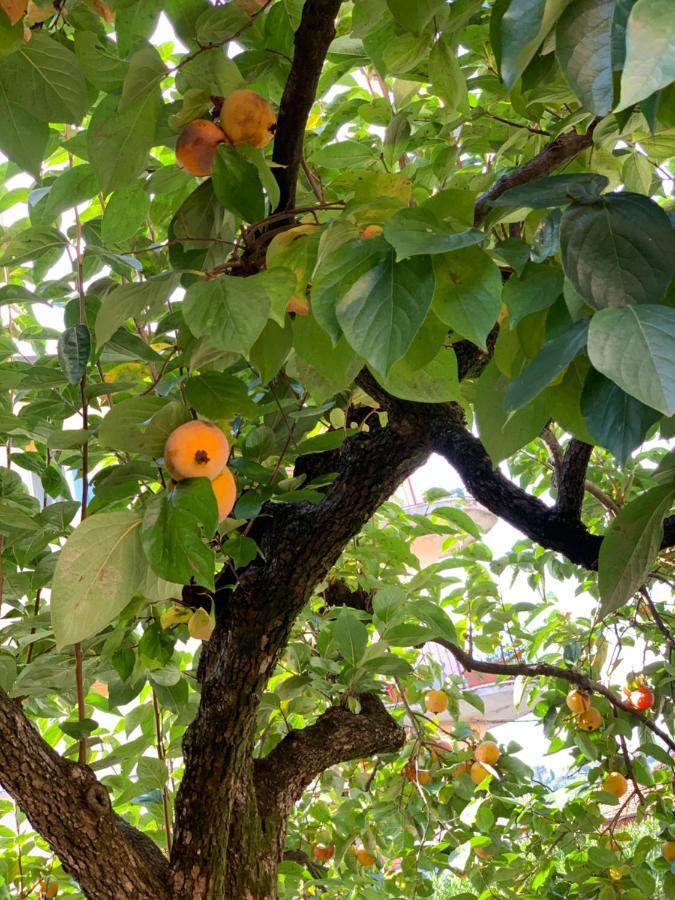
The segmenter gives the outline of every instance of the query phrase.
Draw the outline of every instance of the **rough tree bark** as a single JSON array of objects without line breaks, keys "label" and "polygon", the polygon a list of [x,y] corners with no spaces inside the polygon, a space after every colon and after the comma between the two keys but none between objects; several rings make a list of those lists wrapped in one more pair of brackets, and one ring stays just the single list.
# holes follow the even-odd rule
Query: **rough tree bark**
[{"label": "rough tree bark", "polygon": [[[591,448],[571,442],[562,462],[557,503],[550,508],[494,470],[483,445],[467,430],[459,407],[404,402],[390,397],[365,370],[358,381],[389,414],[387,427],[349,438],[340,450],[297,461],[297,471],[334,471],[338,475],[320,504],[267,505],[251,531],[264,554],[216,590],[217,627],[204,647],[199,669],[200,707],[184,741],[184,773],[176,801],[174,842],[170,861],[144,836],[114,815],[106,792],[89,768],[64,760],[39,737],[16,703],[0,691],[0,779],[90,898],[100,900],[173,898],[177,900],[274,900],[278,865],[281,858],[288,815],[308,783],[327,767],[351,758],[398,751],[404,735],[375,696],[362,695],[358,714],[344,708],[329,708],[307,729],[291,732],[265,760],[253,759],[257,708],[268,680],[284,648],[297,614],[350,540],[405,479],[435,450],[451,462],[475,498],[535,541],[590,569],[596,567],[602,536],[590,534],[580,519],[586,467]],[[275,169],[281,192],[280,210],[292,212],[306,124],[341,0],[307,0],[295,41],[295,53],[281,105],[273,158],[284,167]],[[591,132],[559,136],[531,161],[500,179],[476,204],[476,222],[483,221],[492,200],[511,187],[549,173],[591,144]],[[457,345],[461,377],[475,375],[490,356],[463,341]],[[664,546],[675,544],[675,519],[665,526]],[[469,668],[476,662],[454,645],[449,649]]]}]

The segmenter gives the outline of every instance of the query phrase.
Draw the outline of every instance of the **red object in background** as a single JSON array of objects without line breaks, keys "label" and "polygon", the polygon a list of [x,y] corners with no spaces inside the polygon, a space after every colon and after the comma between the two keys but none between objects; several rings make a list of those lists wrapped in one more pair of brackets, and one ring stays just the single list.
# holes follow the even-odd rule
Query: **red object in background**
[{"label": "red object in background", "polygon": [[491,674],[479,672],[473,670],[471,671],[465,671],[464,676],[467,684],[471,687],[477,687],[489,684],[493,684],[496,683],[498,676],[495,674]]}]

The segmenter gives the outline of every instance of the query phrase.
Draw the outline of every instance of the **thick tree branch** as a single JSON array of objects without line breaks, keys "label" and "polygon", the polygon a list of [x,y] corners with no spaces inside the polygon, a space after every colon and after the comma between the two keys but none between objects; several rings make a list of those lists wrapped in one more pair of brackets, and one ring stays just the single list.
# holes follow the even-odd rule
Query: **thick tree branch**
[{"label": "thick tree branch", "polygon": [[256,788],[263,813],[268,810],[288,810],[300,797],[307,786],[325,769],[342,762],[379,753],[395,753],[404,746],[405,732],[388,713],[380,700],[373,694],[362,694],[358,697],[361,708],[359,714],[342,707],[332,707],[322,714],[314,724],[304,729],[291,731],[265,759],[256,761]]},{"label": "thick tree branch", "polygon": [[475,208],[474,221],[477,226],[483,223],[489,211],[491,204],[507,190],[547,175],[592,145],[594,121],[584,135],[574,132],[562,134],[543,148],[539,153],[526,163],[507,173],[497,180],[491,188],[477,199]]},{"label": "thick tree branch", "polygon": [[121,897],[133,897],[142,900],[154,900],[167,894],[169,865],[157,846],[147,837],[118,818],[112,809],[106,788],[98,782],[91,769],[62,758],[38,735],[17,703],[0,689],[0,783],[22,808],[33,826],[46,840],[58,856],[65,870],[78,881],[86,895],[97,900],[117,900]]},{"label": "thick tree branch", "polygon": [[315,97],[322,68],[329,46],[335,35],[335,22],[342,0],[306,0],[300,24],[295,36],[295,47],[291,69],[280,104],[273,154],[273,161],[283,168],[275,168],[273,171],[280,189],[280,199],[276,211],[285,211],[294,207],[298,173],[303,157],[303,147],[306,124]]},{"label": "thick tree branch", "polygon": [[576,521],[580,520],[585,489],[586,479],[586,473],[592,450],[592,446],[573,437],[569,442],[563,457],[557,487],[557,496],[554,509],[563,520]]},{"label": "thick tree branch", "polygon": [[675,752],[675,740],[649,717],[620,700],[608,687],[589,678],[579,672],[545,663],[497,663],[477,660],[458,646],[442,638],[437,638],[433,641],[447,649],[466,670],[513,677],[519,676],[532,677],[540,676],[563,679],[577,686],[588,693],[603,695],[613,707],[629,714],[660,738],[671,750]]}]

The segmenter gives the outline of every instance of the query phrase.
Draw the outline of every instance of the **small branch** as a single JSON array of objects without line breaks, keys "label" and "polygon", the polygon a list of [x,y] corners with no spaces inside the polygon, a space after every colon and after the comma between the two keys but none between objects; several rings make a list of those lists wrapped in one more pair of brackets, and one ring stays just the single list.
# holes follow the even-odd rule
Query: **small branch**
[{"label": "small branch", "polygon": [[563,463],[563,454],[560,444],[548,425],[543,430],[540,436],[542,441],[546,446],[550,457],[553,471],[552,478],[555,488],[559,486]]},{"label": "small branch", "polygon": [[362,708],[358,714],[342,707],[331,707],[322,714],[314,724],[304,729],[290,731],[266,758],[256,761],[256,779],[259,802],[265,811],[277,808],[287,809],[300,798],[305,788],[324,770],[341,762],[382,753],[397,753],[405,744],[405,732],[388,713],[380,700],[373,694],[362,694],[357,697]]},{"label": "small branch", "polygon": [[559,476],[557,496],[554,508],[556,512],[561,518],[571,521],[580,521],[582,506],[585,491],[586,473],[592,450],[592,446],[573,437],[569,442],[563,458]]},{"label": "small branch", "polygon": [[641,804],[644,806],[646,801],[641,791],[635,776],[633,766],[627,746],[625,738],[622,734],[618,734],[618,737],[627,771],[628,775],[634,786],[634,790],[638,797]]},{"label": "small branch", "polygon": [[315,861],[310,858],[307,853],[301,850],[284,850],[282,859],[296,862],[305,867],[310,873],[314,879],[321,879],[325,877],[326,873],[325,868]]},{"label": "small branch", "polygon": [[490,118],[512,127],[527,130],[534,134],[545,136],[552,136],[549,131],[542,130],[528,123],[526,124],[518,123],[495,114],[487,112],[483,113]]},{"label": "small branch", "polygon": [[545,146],[542,151],[526,163],[518,167],[499,178],[491,188],[476,200],[474,221],[477,226],[483,223],[493,201],[512,188],[532,181],[547,175],[592,145],[594,121],[584,135],[573,132],[559,135],[555,140]]},{"label": "small branch", "polygon": [[[162,726],[159,705],[154,687],[152,693],[156,746],[158,758],[166,764],[166,757],[164,747]],[[165,782],[162,788],[162,797],[163,813],[167,850],[170,857],[172,840],[171,837],[171,818],[167,783]]]},{"label": "small branch", "polygon": [[664,637],[671,652],[675,650],[675,639],[669,628],[661,616],[652,599],[650,593],[646,587],[642,587],[640,593],[646,603],[655,624]]},{"label": "small branch", "polygon": [[341,0],[306,0],[299,27],[295,34],[294,51],[291,69],[280,104],[273,154],[273,160],[279,167],[272,170],[280,189],[280,199],[277,210],[282,212],[294,207],[298,174],[303,154],[304,135],[309,114],[316,97],[319,80],[328,48],[335,35],[335,20],[341,5]]},{"label": "small branch", "polygon": [[518,676],[535,677],[541,676],[563,679],[578,686],[588,693],[600,694],[608,700],[614,708],[629,714],[639,721],[642,725],[660,737],[670,750],[675,751],[675,740],[645,715],[617,698],[609,688],[576,671],[544,663],[496,663],[477,660],[456,645],[442,638],[437,638],[433,641],[447,649],[466,670],[514,677]]},{"label": "small branch", "polygon": [[[86,717],[86,713],[84,697],[83,678],[82,651],[80,642],[74,645],[76,668],[76,681],[78,720],[81,723]],[[86,762],[86,739],[79,739],[78,746],[78,762],[83,766]]]}]

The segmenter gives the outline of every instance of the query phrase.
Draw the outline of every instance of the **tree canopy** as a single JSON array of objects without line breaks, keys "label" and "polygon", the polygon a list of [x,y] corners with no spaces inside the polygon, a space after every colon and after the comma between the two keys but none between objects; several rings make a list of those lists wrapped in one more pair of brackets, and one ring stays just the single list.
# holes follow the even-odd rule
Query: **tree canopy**
[{"label": "tree canopy", "polygon": [[[675,618],[668,591],[675,577],[675,456],[668,446],[675,432],[675,239],[670,219],[675,149],[675,5],[669,0],[79,0],[0,0],[0,428],[4,453],[0,486],[0,897],[67,894],[101,900],[331,898],[584,898],[645,900],[675,893]],[[513,740],[492,748],[459,711],[484,704],[469,672],[507,683],[539,723],[551,754],[565,751],[570,763],[561,787],[541,778]],[[433,454],[451,465],[465,489],[440,484],[412,508],[391,497]],[[496,555],[472,511],[477,503],[521,533],[508,552]],[[421,561],[414,543],[430,535],[443,550],[437,561]],[[558,601],[564,583],[579,598],[573,610]]]}]

